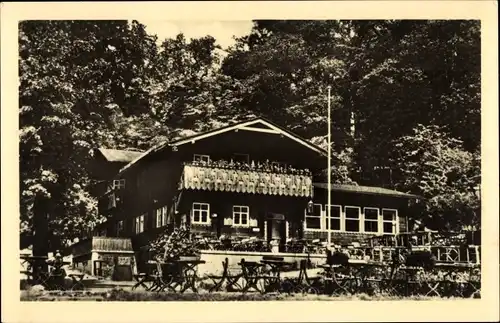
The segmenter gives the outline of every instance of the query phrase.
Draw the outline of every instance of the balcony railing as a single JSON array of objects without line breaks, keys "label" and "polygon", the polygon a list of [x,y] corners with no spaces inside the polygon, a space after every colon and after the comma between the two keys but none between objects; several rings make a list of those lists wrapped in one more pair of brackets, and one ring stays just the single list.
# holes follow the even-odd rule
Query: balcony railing
[{"label": "balcony railing", "polygon": [[313,192],[312,179],[312,175],[308,170],[275,168],[264,168],[252,167],[248,165],[240,165],[222,164],[219,162],[213,162],[209,163],[185,163],[180,185],[180,189],[184,189],[231,192],[272,195],[307,197],[312,197]]}]

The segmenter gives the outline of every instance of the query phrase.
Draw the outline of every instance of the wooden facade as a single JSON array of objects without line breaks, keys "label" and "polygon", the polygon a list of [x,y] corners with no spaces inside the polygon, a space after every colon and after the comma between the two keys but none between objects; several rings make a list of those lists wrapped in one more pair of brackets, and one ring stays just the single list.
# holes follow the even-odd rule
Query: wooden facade
[{"label": "wooden facade", "polygon": [[[166,226],[173,227],[186,224],[197,234],[217,237],[221,235],[256,236],[269,240],[278,239],[283,242],[290,238],[324,239],[328,230],[324,209],[326,202],[326,189],[313,185],[318,175],[327,165],[326,151],[263,119],[256,119],[162,145],[151,150],[121,169],[113,180],[122,180],[122,185],[109,191],[100,198],[100,213],[107,215],[109,219],[99,230],[102,234],[115,237],[133,237],[135,248],[143,245]],[[395,209],[397,214],[397,232],[405,231],[408,200],[412,196],[401,194],[371,194],[374,192],[344,192],[333,189],[332,194],[332,204],[342,206],[341,221],[346,221],[346,210],[353,206],[360,207],[359,226],[364,227],[365,207],[378,208],[381,216],[376,225],[384,226],[382,209]],[[335,237],[362,237],[376,232],[345,232],[345,223],[334,233]],[[311,202],[315,207],[316,213],[307,214]],[[319,214],[319,220],[313,217]]]}]

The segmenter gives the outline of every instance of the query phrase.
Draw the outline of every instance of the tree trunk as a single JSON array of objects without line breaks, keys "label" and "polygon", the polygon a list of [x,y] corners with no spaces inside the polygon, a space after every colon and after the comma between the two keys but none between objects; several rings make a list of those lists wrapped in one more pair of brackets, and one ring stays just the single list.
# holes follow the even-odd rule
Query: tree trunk
[{"label": "tree trunk", "polygon": [[[35,197],[33,210],[34,214],[33,221],[34,234],[33,239],[33,256],[47,256],[49,251],[48,228],[49,200],[47,198],[40,196]],[[39,266],[34,266],[34,271],[35,277],[38,276],[38,271],[40,270],[47,271],[47,265],[45,261],[40,261]]]}]

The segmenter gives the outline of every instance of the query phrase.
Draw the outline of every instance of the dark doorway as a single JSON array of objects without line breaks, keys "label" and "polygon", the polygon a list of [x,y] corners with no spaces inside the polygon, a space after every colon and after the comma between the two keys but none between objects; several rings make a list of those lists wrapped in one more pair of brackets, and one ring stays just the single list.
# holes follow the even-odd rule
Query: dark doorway
[{"label": "dark doorway", "polygon": [[266,217],[267,225],[267,241],[275,240],[279,240],[280,244],[280,250],[282,250],[286,242],[286,226],[285,215],[281,214],[272,213],[268,213]]}]

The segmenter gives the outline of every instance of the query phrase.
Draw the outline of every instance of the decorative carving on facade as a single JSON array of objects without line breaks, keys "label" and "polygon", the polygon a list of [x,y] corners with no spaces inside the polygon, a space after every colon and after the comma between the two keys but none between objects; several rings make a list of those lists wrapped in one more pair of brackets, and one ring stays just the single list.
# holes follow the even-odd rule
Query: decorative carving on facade
[{"label": "decorative carving on facade", "polygon": [[220,167],[185,164],[181,184],[181,189],[203,190],[233,192],[257,194],[305,197],[312,197],[313,192],[312,179],[312,175],[305,172],[297,174],[264,172],[255,170],[233,169],[220,168]]}]

